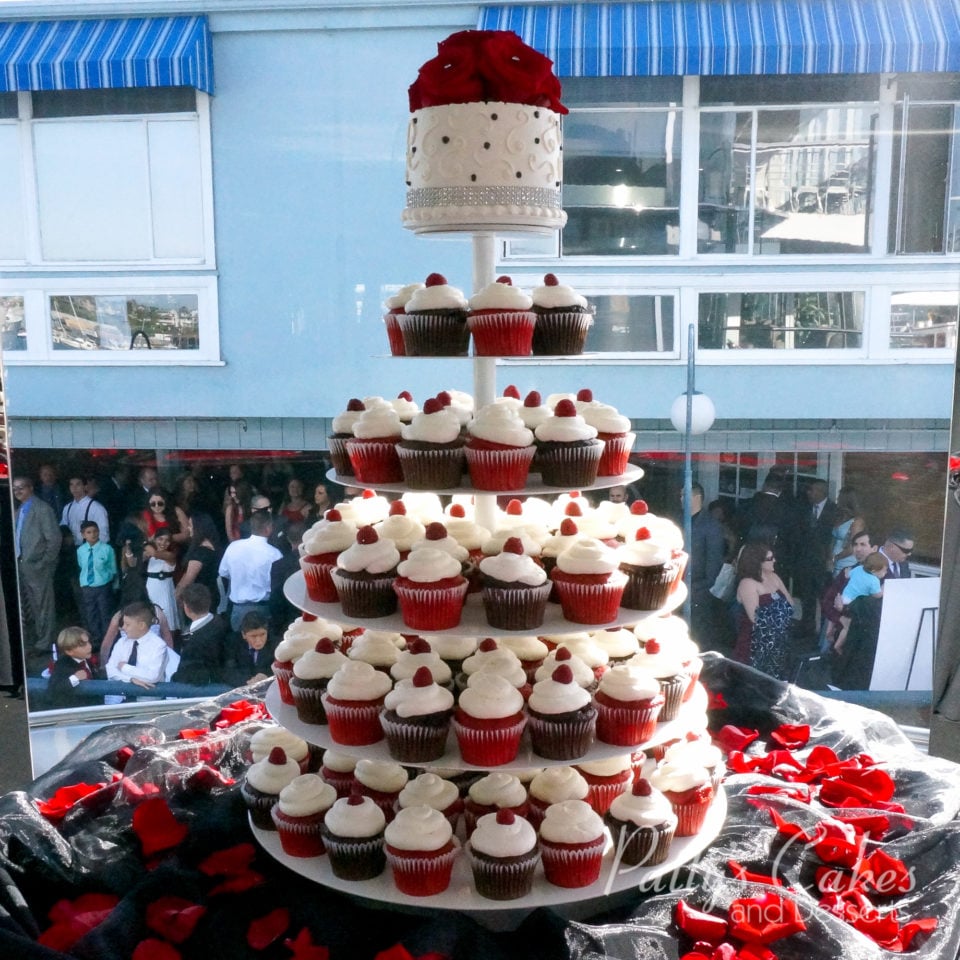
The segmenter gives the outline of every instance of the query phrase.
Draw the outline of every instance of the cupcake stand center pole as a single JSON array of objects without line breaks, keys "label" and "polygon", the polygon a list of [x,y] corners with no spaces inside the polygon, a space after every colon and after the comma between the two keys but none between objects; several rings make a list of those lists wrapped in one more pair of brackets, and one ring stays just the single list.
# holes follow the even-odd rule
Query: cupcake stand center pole
[{"label": "cupcake stand center pole", "polygon": [[[495,233],[479,232],[472,236],[473,256],[473,292],[478,292],[494,281],[497,239]],[[474,357],[473,362],[474,390],[474,402],[477,409],[493,402],[496,396],[496,357]],[[477,493],[475,497],[475,514],[477,523],[489,529],[494,529],[496,500],[494,495]]]}]

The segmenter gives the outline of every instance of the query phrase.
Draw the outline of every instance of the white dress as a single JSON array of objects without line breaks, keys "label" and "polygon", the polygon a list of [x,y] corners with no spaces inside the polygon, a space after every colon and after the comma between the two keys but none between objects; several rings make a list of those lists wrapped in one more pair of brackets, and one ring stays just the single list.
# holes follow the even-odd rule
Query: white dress
[{"label": "white dress", "polygon": [[[160,606],[166,616],[171,631],[179,630],[181,626],[180,617],[175,597],[175,585],[172,575],[175,569],[174,565],[157,557],[151,557],[148,561],[147,568],[146,587],[149,598],[155,604]],[[162,578],[156,575],[163,574]]]}]

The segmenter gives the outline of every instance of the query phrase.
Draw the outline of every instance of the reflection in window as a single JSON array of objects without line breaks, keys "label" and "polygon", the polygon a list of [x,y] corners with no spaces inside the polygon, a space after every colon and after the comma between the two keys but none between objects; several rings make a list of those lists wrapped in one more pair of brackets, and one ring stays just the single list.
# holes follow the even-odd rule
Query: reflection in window
[{"label": "reflection in window", "polygon": [[574,110],[564,122],[564,175],[563,204],[569,219],[561,235],[562,255],[649,255],[678,253],[679,237],[680,153],[680,111]]},{"label": "reflection in window", "polygon": [[585,349],[590,352],[669,352],[674,350],[674,300],[673,296],[651,295],[630,295],[591,295],[590,301],[595,307],[595,321],[588,334]]},{"label": "reflection in window", "polygon": [[702,349],[831,349],[860,348],[862,340],[864,296],[862,292],[763,292],[759,293],[701,293],[699,300],[699,344]]},{"label": "reflection in window", "polygon": [[904,292],[894,293],[891,298],[890,331],[890,348],[944,348],[955,349],[957,336],[960,294],[955,291],[933,291],[929,292]]},{"label": "reflection in window", "polygon": [[808,254],[867,252],[872,158],[872,108],[825,106],[790,109],[706,112],[701,117],[701,166],[698,251],[703,253]]},{"label": "reflection in window", "polygon": [[174,295],[149,295],[121,296],[62,295],[50,297],[50,319],[54,350],[199,350],[199,315],[198,296],[194,294]]},{"label": "reflection in window", "polygon": [[0,296],[0,333],[2,337],[0,344],[3,352],[25,350],[27,346],[27,337],[25,324],[24,301],[23,296]]}]

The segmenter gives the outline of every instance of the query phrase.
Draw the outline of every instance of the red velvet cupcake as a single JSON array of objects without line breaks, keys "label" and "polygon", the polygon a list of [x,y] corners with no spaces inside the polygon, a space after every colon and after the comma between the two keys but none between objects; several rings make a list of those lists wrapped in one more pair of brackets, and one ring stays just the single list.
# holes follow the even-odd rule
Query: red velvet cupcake
[{"label": "red velvet cupcake", "polygon": [[424,805],[405,808],[398,812],[393,821],[387,825],[385,833],[385,849],[387,861],[392,870],[394,882],[399,891],[410,896],[421,897],[431,896],[443,892],[449,885],[454,863],[459,853],[459,843],[453,835],[449,822],[438,810]]},{"label": "red velvet cupcake", "polygon": [[453,724],[463,763],[489,768],[511,762],[516,758],[526,720],[523,711],[523,698],[520,692],[505,679],[493,674],[481,675],[461,694],[455,713]]},{"label": "red velvet cupcake", "polygon": [[323,603],[337,603],[337,592],[330,575],[336,566],[338,555],[349,547],[355,540],[358,527],[354,522],[343,520],[338,509],[329,509],[323,519],[315,524],[304,534],[301,546],[300,568],[303,573],[308,596],[312,600]]},{"label": "red velvet cupcake", "polygon": [[493,403],[481,408],[470,425],[465,451],[472,485],[479,490],[501,491],[522,490],[526,484],[535,449],[533,432],[526,428],[519,417],[507,404]]},{"label": "red velvet cupcake", "polygon": [[683,762],[664,760],[650,776],[651,785],[661,791],[670,803],[678,821],[676,837],[693,836],[702,829],[710,805],[715,795],[709,772],[704,768]]},{"label": "red velvet cupcake", "polygon": [[566,800],[548,807],[539,831],[542,859],[546,880],[553,885],[568,888],[581,888],[595,883],[600,876],[606,839],[603,821],[587,802],[576,800]]},{"label": "red velvet cupcake", "polygon": [[379,718],[385,697],[392,687],[392,681],[388,675],[361,661],[348,661],[331,678],[322,699],[332,740],[339,745],[354,746],[376,743],[384,738]]},{"label": "red velvet cupcake", "polygon": [[406,354],[400,322],[400,318],[406,314],[406,306],[413,294],[424,286],[422,283],[414,283],[403,286],[397,293],[386,299],[384,319],[391,353],[394,356],[405,356]]},{"label": "red velvet cupcake", "polygon": [[594,698],[598,712],[597,725],[597,739],[608,744],[635,748],[650,738],[654,733],[664,702],[659,681],[648,672],[636,667],[617,665],[610,669],[601,680]]},{"label": "red velvet cupcake", "polygon": [[272,809],[272,816],[283,851],[291,857],[310,857],[322,855],[325,851],[322,835],[322,829],[325,813],[337,799],[336,790],[316,774],[308,773],[296,778],[281,790],[277,802]]},{"label": "red velvet cupcake", "polygon": [[620,756],[594,761],[585,761],[576,765],[576,769],[586,780],[589,790],[586,800],[600,816],[604,816],[615,798],[629,789],[633,779],[633,769],[630,753]]},{"label": "red velvet cupcake", "polygon": [[517,776],[502,771],[493,771],[470,786],[464,805],[464,818],[467,838],[471,835],[481,817],[502,810],[509,810],[517,816],[526,816],[528,812],[528,798],[526,789]]},{"label": "red velvet cupcake", "polygon": [[454,628],[459,624],[468,586],[466,578],[461,575],[461,563],[447,552],[427,546],[411,552],[407,559],[400,562],[393,588],[398,598],[403,623],[412,630],[436,631]]},{"label": "red velvet cupcake", "polygon": [[559,555],[551,577],[556,589],[564,617],[576,623],[597,624],[607,623],[617,618],[627,578],[618,569],[616,553],[597,539],[583,538]]},{"label": "red velvet cupcake", "polygon": [[354,438],[346,441],[347,452],[356,478],[362,483],[398,483],[403,481],[403,475],[396,447],[401,439],[402,424],[395,408],[386,400],[370,401],[370,403],[354,424],[353,428]]},{"label": "red velvet cupcake", "polygon": [[473,337],[474,354],[478,356],[530,356],[536,316],[532,311],[532,299],[513,285],[510,277],[502,276],[469,299],[468,326]]}]

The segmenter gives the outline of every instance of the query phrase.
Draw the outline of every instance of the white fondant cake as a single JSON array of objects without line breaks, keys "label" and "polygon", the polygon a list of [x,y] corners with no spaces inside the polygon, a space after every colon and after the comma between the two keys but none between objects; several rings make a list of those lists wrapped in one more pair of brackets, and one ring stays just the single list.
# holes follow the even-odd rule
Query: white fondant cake
[{"label": "white fondant cake", "polygon": [[513,103],[485,101],[425,107],[413,112],[408,129],[407,156],[407,205],[403,215],[404,226],[417,232],[446,231],[492,228],[509,230],[513,228],[555,230],[563,226],[567,217],[561,208],[562,156],[560,116],[547,107]]}]

